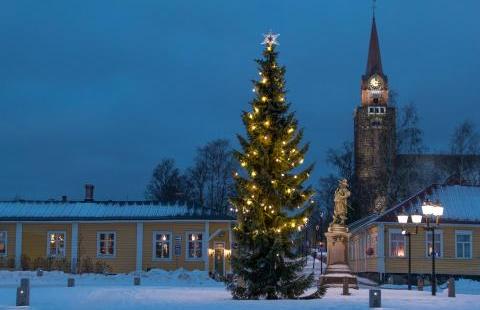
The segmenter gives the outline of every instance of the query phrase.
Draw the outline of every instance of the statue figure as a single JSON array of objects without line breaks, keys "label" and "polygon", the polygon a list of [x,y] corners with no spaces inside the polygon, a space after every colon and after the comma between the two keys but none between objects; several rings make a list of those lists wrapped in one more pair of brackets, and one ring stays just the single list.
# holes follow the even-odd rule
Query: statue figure
[{"label": "statue figure", "polygon": [[349,196],[350,197],[351,193],[348,188],[348,183],[346,179],[339,180],[339,185],[335,192],[334,198],[335,208],[334,206],[333,224],[345,225],[347,219],[348,201]]}]

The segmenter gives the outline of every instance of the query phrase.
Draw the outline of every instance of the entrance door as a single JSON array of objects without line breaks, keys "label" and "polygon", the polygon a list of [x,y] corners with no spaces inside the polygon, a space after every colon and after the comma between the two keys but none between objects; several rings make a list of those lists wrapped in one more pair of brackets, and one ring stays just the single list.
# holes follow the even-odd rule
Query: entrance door
[{"label": "entrance door", "polygon": [[225,245],[222,241],[222,243],[215,243],[214,247],[215,251],[214,258],[214,263],[215,273],[219,274],[220,275],[225,275],[224,253],[225,251]]}]

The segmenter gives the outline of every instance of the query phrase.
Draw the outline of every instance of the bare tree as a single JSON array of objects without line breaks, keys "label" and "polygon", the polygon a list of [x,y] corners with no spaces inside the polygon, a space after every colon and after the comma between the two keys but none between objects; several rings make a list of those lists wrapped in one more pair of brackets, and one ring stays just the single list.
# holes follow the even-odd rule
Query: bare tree
[{"label": "bare tree", "polygon": [[334,193],[340,179],[347,179],[347,180],[352,188],[354,181],[354,158],[353,143],[349,141],[345,141],[341,147],[336,149],[331,148],[327,150],[327,156],[326,163],[334,169],[334,172],[324,177],[321,177],[319,181],[319,187],[317,191],[320,204],[326,212],[325,213],[329,218],[333,212],[333,201]]},{"label": "bare tree", "polygon": [[175,160],[167,158],[161,160],[154,170],[151,180],[147,188],[146,195],[148,199],[159,201],[166,204],[173,204],[184,199],[182,199],[183,194],[182,181],[179,169],[175,167]]},{"label": "bare tree", "polygon": [[198,148],[194,166],[187,170],[187,186],[189,189],[189,200],[206,211],[215,214],[224,214],[228,212],[228,197],[233,189],[233,180],[232,175],[235,165],[230,146],[228,140],[219,139],[208,143],[204,146]]},{"label": "bare tree", "polygon": [[410,103],[402,107],[398,115],[397,124],[397,154],[422,154],[425,150],[425,146],[423,142],[423,132],[419,126],[419,119],[417,110],[415,105],[411,101]]},{"label": "bare tree", "polygon": [[419,119],[416,107],[412,102],[400,108],[397,120],[397,142],[396,146],[398,155],[396,159],[396,168],[393,175],[392,184],[390,194],[392,203],[404,199],[428,184],[421,164],[420,157],[424,152],[426,148],[423,142],[423,132],[419,125]]},{"label": "bare tree", "polygon": [[466,120],[456,127],[452,135],[450,142],[450,153],[452,156],[445,167],[450,176],[454,177],[460,181],[478,182],[480,178],[480,135],[475,126],[471,121]]}]

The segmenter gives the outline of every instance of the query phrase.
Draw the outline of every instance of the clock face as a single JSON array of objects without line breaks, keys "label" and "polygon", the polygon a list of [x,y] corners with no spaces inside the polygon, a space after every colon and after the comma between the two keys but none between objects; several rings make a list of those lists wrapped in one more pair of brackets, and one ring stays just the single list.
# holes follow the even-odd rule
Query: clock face
[{"label": "clock face", "polygon": [[370,89],[374,89],[376,90],[381,89],[383,85],[383,81],[378,75],[374,75],[368,82],[369,86]]}]

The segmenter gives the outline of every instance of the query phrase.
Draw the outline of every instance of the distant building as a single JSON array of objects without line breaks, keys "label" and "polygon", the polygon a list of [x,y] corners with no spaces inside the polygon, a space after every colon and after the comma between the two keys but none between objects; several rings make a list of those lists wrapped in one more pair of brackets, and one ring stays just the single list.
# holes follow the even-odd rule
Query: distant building
[{"label": "distant building", "polygon": [[[353,272],[385,280],[393,276],[405,277],[408,268],[407,261],[408,249],[406,236],[402,234],[402,229],[406,228],[411,232],[416,232],[413,223],[403,227],[397,222],[397,214],[403,211],[411,214],[417,211],[421,214],[421,204],[427,198],[440,201],[444,207],[444,214],[441,218],[438,229],[435,230],[435,251],[438,257],[436,264],[437,275],[446,275],[480,276],[480,186],[456,185],[433,185],[424,189],[415,195],[381,213],[368,216],[350,225],[351,237],[349,247],[349,264]],[[412,235],[412,273],[418,275],[427,275],[431,273],[431,233],[424,230],[421,224],[416,235]]]},{"label": "distant building", "polygon": [[64,197],[58,201],[14,201],[0,202],[0,267],[14,269],[33,268],[46,260],[75,272],[80,272],[88,261],[108,267],[108,272],[121,273],[159,268],[167,270],[182,268],[189,270],[197,269],[224,275],[231,272],[230,257],[232,246],[232,225],[234,218],[226,216],[210,216],[200,215],[185,206],[172,206],[150,201],[95,201],[93,194],[93,185],[87,185],[85,201],[69,201]]}]

